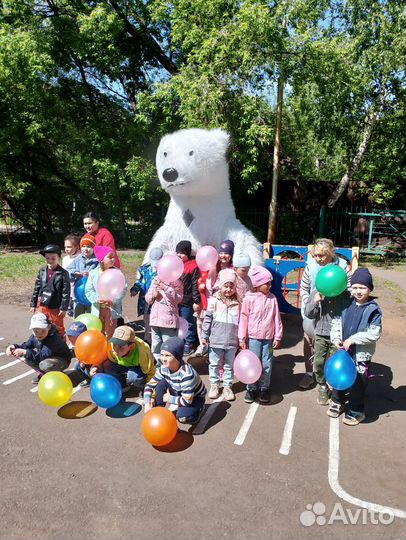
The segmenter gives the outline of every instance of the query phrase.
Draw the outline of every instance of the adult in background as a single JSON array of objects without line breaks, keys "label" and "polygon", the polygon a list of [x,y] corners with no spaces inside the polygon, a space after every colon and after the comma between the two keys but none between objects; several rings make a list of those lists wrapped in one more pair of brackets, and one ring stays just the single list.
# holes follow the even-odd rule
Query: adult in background
[{"label": "adult in background", "polygon": [[87,233],[95,237],[96,241],[96,246],[105,246],[109,247],[113,250],[115,258],[115,268],[121,268],[121,263],[118,255],[116,250],[116,246],[114,238],[110,231],[107,228],[99,226],[101,221],[99,217],[96,213],[92,212],[87,212],[83,217],[83,226]]}]

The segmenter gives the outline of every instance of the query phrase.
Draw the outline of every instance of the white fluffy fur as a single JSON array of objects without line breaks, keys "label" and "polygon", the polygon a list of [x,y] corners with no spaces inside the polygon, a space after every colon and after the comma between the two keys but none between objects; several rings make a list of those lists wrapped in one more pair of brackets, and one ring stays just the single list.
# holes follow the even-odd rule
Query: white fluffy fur
[{"label": "white fluffy fur", "polygon": [[[263,261],[258,242],[251,232],[236,218],[235,211],[230,192],[228,166],[226,159],[226,153],[229,142],[229,135],[221,129],[206,130],[202,129],[185,129],[166,135],[161,139],[156,156],[156,166],[162,188],[170,195],[171,199],[164,224],[158,229],[149,246],[145,258],[147,262],[151,247],[161,247],[164,251],[174,251],[178,241],[190,239],[194,253],[200,246],[210,244],[217,248],[226,239],[231,239],[235,244],[235,253],[244,253],[250,256],[252,265],[262,265]],[[172,181],[166,180],[164,176],[168,176],[168,168],[176,179]]]}]

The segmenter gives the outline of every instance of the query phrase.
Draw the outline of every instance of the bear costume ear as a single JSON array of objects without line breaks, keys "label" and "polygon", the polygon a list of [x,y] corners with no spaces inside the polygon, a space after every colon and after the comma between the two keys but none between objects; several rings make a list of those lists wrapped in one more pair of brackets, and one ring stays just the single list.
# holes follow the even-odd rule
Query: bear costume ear
[{"label": "bear costume ear", "polygon": [[224,154],[226,154],[230,141],[230,135],[225,131],[219,128],[214,129],[210,130],[210,136],[215,142],[216,140],[216,146],[217,146],[222,149]]}]

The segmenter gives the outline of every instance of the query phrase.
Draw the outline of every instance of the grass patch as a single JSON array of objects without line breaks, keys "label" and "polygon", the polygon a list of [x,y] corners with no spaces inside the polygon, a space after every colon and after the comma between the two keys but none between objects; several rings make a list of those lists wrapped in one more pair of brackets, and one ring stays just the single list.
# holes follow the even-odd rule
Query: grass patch
[{"label": "grass patch", "polygon": [[17,253],[9,253],[0,255],[0,280],[18,281],[22,278],[26,278],[33,281],[33,283],[40,267],[44,264],[44,258],[40,255],[24,253],[25,254]]}]

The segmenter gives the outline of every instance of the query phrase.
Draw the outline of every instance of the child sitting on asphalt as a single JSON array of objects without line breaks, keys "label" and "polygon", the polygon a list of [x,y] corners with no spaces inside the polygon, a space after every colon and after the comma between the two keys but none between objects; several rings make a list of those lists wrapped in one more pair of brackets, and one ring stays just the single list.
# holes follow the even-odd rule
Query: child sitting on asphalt
[{"label": "child sitting on asphalt", "polygon": [[273,350],[279,347],[282,338],[283,326],[276,298],[270,291],[272,275],[267,269],[261,266],[255,266],[251,272],[251,279],[254,290],[246,294],[242,304],[238,333],[241,349],[246,349],[248,340],[248,347],[260,360],[262,364],[262,375],[258,382],[247,385],[247,389],[244,399],[245,403],[253,403],[257,396],[259,383],[259,402],[264,403],[270,403],[270,387],[273,357]]},{"label": "child sitting on asphalt", "polygon": [[[90,270],[97,268],[99,263],[94,254],[94,248],[96,245],[96,240],[91,234],[85,234],[80,241],[80,248],[81,252],[72,262],[67,268],[71,281],[75,282],[84,277],[88,277]],[[90,313],[92,307],[81,304],[75,297],[74,302],[74,319],[84,313]]]},{"label": "child sitting on asphalt", "polygon": [[35,313],[37,309],[46,315],[50,322],[54,324],[63,338],[65,338],[64,318],[69,308],[70,298],[70,285],[69,274],[60,264],[61,248],[54,244],[47,244],[39,253],[45,257],[47,265],[39,270],[36,280],[33,293],[31,300],[31,313]]},{"label": "child sitting on asphalt", "polygon": [[[105,361],[102,366],[104,372],[113,376],[118,379],[123,389],[127,391],[131,385],[142,390],[147,382],[148,383],[155,374],[155,363],[149,347],[146,343],[135,335],[135,331],[130,326],[124,325],[117,328],[109,342],[108,355],[108,360]],[[98,370],[91,370],[93,372]]]},{"label": "child sitting on asphalt", "polygon": [[238,345],[238,326],[240,310],[240,304],[236,292],[236,283],[237,277],[235,271],[231,269],[227,269],[219,271],[219,291],[212,296],[209,300],[202,327],[202,343],[209,346],[209,377],[211,385],[208,396],[211,399],[217,399],[220,394],[220,366],[222,358],[224,358],[223,391],[223,396],[226,401],[233,401],[235,396],[232,390],[233,378],[233,364]]},{"label": "child sitting on asphalt", "polygon": [[348,393],[348,409],[343,418],[343,423],[350,426],[357,425],[365,419],[365,395],[368,379],[369,367],[375,350],[376,344],[381,335],[382,329],[382,312],[375,300],[371,299],[370,294],[374,288],[372,276],[367,268],[357,268],[351,278],[351,289],[352,303],[342,311],[341,315],[334,318],[331,323],[331,331],[330,335],[332,343],[339,349],[345,349],[352,357],[356,364],[357,372],[356,380],[349,390],[339,391],[333,389],[330,406],[326,413],[332,417],[337,417],[344,411],[346,398]]},{"label": "child sitting on asphalt", "polygon": [[145,387],[144,394],[144,411],[147,412],[154,406],[159,406],[164,407],[168,405],[171,407],[177,407],[176,415],[179,422],[184,423],[198,423],[204,408],[206,389],[199,375],[192,366],[184,362],[183,358],[184,348],[184,341],[177,337],[172,337],[165,341],[161,350],[161,365],[157,370],[154,376]]},{"label": "child sitting on asphalt", "polygon": [[39,373],[32,380],[33,384],[37,384],[43,374],[52,371],[62,371],[68,368],[71,360],[71,353],[68,347],[62,338],[55,325],[51,323],[45,314],[41,313],[37,313],[32,316],[29,328],[32,330],[32,334],[27,341],[19,345],[15,344],[9,345],[6,351],[6,355],[18,358]]}]

